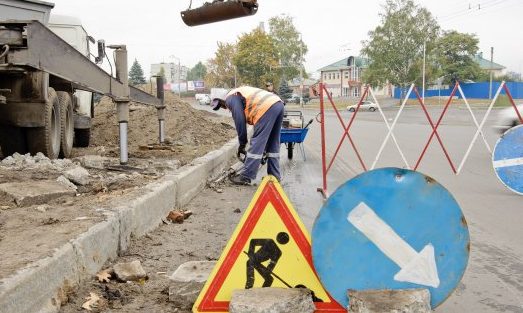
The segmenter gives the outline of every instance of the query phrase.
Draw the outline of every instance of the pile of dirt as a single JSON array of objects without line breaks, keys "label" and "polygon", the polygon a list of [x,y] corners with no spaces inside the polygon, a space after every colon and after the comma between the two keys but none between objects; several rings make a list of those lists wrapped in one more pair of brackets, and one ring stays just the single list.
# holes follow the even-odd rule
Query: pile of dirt
[{"label": "pile of dirt", "polygon": [[[129,158],[166,158],[177,159],[183,165],[194,159],[220,147],[235,136],[235,132],[231,119],[208,112],[194,109],[188,103],[181,100],[171,92],[166,92],[165,97],[166,112],[165,129],[166,142],[162,149],[148,150],[146,146],[158,143],[159,124],[156,107],[132,103],[130,107],[130,117],[128,129]],[[95,108],[90,147],[82,149],[75,149],[74,155],[95,154],[114,157],[119,156],[119,132],[116,111],[116,105],[108,98],[104,97]]]}]

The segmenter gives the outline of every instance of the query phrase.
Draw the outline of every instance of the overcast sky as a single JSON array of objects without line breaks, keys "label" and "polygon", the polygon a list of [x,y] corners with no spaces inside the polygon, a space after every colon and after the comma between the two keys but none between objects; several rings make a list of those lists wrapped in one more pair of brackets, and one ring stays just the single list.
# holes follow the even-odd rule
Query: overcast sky
[{"label": "overcast sky", "polygon": [[[112,0],[45,0],[56,4],[53,13],[76,16],[81,19],[87,31],[97,39],[105,39],[108,44],[127,44],[130,62],[136,58],[142,66],[147,76],[150,71],[150,64],[161,62],[178,62],[189,67],[213,57],[217,46],[217,42],[235,42],[238,36],[251,30],[264,21],[268,31],[268,21],[271,17],[283,14],[293,17],[295,26],[301,33],[309,51],[305,57],[307,72],[315,72],[320,68],[350,55],[358,55],[361,48],[361,41],[366,39],[367,33],[381,23],[378,15],[385,0],[324,0],[320,1],[302,0],[258,0],[260,10],[254,16],[194,27],[187,27],[181,19],[179,12],[188,8],[190,0],[152,0],[146,1]],[[429,9],[436,18],[443,29],[476,34],[480,41],[479,47],[486,58],[490,58],[490,46],[494,47],[494,61],[507,67],[509,71],[523,72],[523,41],[520,36],[523,29],[523,0],[416,0],[415,2]],[[199,7],[206,0],[193,0],[193,7]]]}]

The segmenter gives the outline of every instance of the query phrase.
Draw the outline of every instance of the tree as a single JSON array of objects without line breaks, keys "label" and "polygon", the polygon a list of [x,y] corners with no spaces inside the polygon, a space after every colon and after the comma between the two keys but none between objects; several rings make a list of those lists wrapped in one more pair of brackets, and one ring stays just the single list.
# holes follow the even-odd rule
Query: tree
[{"label": "tree", "polygon": [[278,66],[278,57],[273,39],[257,27],[251,32],[240,36],[237,46],[237,52],[233,59],[242,83],[253,86],[263,88],[265,87],[265,82],[270,81],[277,86],[278,73],[272,70]]},{"label": "tree", "polygon": [[436,46],[436,53],[438,61],[445,83],[453,84],[457,81],[472,80],[476,80],[481,77],[482,71],[478,63],[474,61],[474,56],[477,54],[479,41],[474,34],[470,34],[460,33],[456,31],[444,32],[443,36],[438,39]]},{"label": "tree", "polygon": [[[304,56],[307,52],[308,48],[302,40],[300,34],[295,27],[291,17],[284,15],[273,17],[269,20],[269,36],[273,39],[275,47],[279,57],[279,61],[281,68],[282,76],[291,78],[298,77],[300,72],[300,68],[304,69]],[[304,78],[307,76],[305,71],[303,71]]]},{"label": "tree", "polygon": [[369,33],[369,41],[363,41],[362,54],[369,59],[370,63],[364,74],[364,80],[369,83],[379,85],[389,82],[397,86],[405,87],[412,83],[421,81],[422,73],[423,46],[426,41],[427,70],[429,80],[436,72],[434,59],[430,57],[435,44],[435,40],[438,36],[440,28],[430,12],[426,9],[414,4],[413,0],[387,0],[384,6],[384,12],[380,14],[382,24]]},{"label": "tree", "polygon": [[129,84],[133,86],[135,86],[141,84],[145,84],[146,82],[144,75],[143,70],[137,59],[135,59],[132,66],[131,67],[129,73]]},{"label": "tree", "polygon": [[225,88],[233,88],[235,85],[235,65],[233,64],[233,60],[236,54],[236,45],[227,43],[218,42],[218,48],[213,59],[210,59],[207,64],[207,74],[205,77],[206,86],[220,87]]},{"label": "tree", "polygon": [[292,90],[288,85],[287,81],[284,78],[281,82],[280,87],[278,91],[278,93],[281,99],[285,100],[291,98],[292,96]]},{"label": "tree", "polygon": [[205,77],[207,73],[207,69],[205,65],[201,62],[198,62],[187,74],[187,80],[192,81],[199,80],[203,80]]}]

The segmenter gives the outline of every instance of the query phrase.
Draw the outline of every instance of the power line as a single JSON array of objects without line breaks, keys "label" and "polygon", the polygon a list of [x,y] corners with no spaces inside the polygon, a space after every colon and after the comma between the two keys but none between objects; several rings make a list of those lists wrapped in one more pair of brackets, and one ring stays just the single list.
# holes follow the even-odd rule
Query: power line
[{"label": "power line", "polygon": [[441,22],[447,22],[456,19],[464,17],[468,15],[472,15],[479,12],[484,12],[489,9],[504,3],[511,0],[488,0],[483,2],[475,3],[469,3],[469,7],[466,9],[462,9],[460,10],[441,17],[438,20]]}]

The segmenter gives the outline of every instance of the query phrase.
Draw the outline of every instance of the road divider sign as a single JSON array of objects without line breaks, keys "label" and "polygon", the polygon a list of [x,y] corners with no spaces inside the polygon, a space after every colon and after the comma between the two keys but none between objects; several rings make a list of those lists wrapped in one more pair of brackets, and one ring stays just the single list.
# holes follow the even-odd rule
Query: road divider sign
[{"label": "road divider sign", "polygon": [[497,142],[492,157],[494,169],[499,180],[508,188],[512,191],[523,196],[523,125],[520,125],[507,130],[504,134]]},{"label": "road divider sign", "polygon": [[470,243],[467,224],[458,204],[447,190],[433,179],[418,172],[396,168],[385,168],[366,172],[352,179],[339,187],[323,206],[314,224],[312,235],[312,254],[315,268],[324,286],[341,305],[348,306],[347,290],[392,289],[427,288],[431,294],[431,304],[433,308],[442,303],[455,289],[464,273],[468,262]]},{"label": "road divider sign", "polygon": [[327,292],[322,285],[313,267],[311,249],[310,236],[277,180],[271,176],[267,176],[262,182],[238,225],[235,230],[193,307],[193,312],[228,312],[229,304],[233,290],[262,287],[307,288],[312,291],[312,296],[318,312],[347,312]]}]

